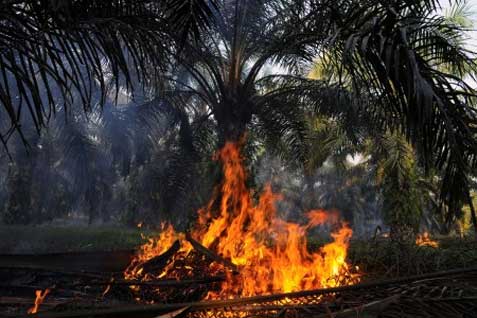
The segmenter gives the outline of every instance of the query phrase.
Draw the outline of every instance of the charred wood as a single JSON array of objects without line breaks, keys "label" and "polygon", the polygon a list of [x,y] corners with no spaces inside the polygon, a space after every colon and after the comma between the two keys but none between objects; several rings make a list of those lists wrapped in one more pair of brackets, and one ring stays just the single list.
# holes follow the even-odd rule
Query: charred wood
[{"label": "charred wood", "polygon": [[212,261],[214,261],[223,265],[227,268],[231,270],[235,274],[239,274],[238,267],[229,260],[226,259],[211,250],[207,248],[191,237],[190,233],[187,233],[185,238],[189,241],[196,251],[202,254],[208,258]]},{"label": "charred wood", "polygon": [[[286,299],[309,299],[313,297],[317,299],[326,295],[333,295],[339,299],[344,295],[350,295],[354,298],[361,295],[366,295],[370,299],[377,299],[374,301],[364,302],[362,306],[368,306],[368,310],[375,312],[381,308],[392,307],[395,301],[403,299],[405,301],[419,300],[419,298],[406,296],[399,293],[399,289],[392,286],[402,286],[423,280],[442,277],[444,282],[449,281],[448,276],[453,276],[457,282],[459,279],[463,285],[467,284],[469,278],[474,279],[477,272],[477,268],[463,269],[439,272],[396,279],[373,282],[334,288],[313,290],[289,293],[260,296],[238,299],[167,304],[160,305],[136,306],[106,309],[86,310],[73,312],[41,314],[37,315],[37,318],[74,318],[97,317],[153,317],[163,314],[172,312],[186,307],[190,307],[189,312],[202,312],[212,310],[222,310],[226,308],[230,310],[237,310],[233,308],[246,308],[250,305],[261,306]],[[452,302],[460,303],[463,302],[468,303],[475,302],[474,297],[455,297],[448,299]],[[446,304],[445,298],[431,299],[423,299],[421,301],[427,303]],[[341,312],[345,317],[349,316],[351,311]],[[356,307],[353,312],[356,314]]]},{"label": "charred wood", "polygon": [[143,264],[141,266],[143,270],[143,273],[149,273],[159,271],[163,269],[167,264],[171,257],[179,251],[180,247],[180,243],[179,241],[175,241],[173,245],[165,252],[162,254],[147,261]]},{"label": "charred wood", "polygon": [[208,277],[200,279],[180,280],[159,280],[147,282],[139,281],[114,281],[90,282],[80,283],[72,285],[72,287],[84,286],[86,285],[93,286],[100,285],[123,286],[138,286],[161,287],[183,287],[191,285],[200,284],[207,284],[224,281],[227,278],[224,276],[216,276],[212,277]]}]

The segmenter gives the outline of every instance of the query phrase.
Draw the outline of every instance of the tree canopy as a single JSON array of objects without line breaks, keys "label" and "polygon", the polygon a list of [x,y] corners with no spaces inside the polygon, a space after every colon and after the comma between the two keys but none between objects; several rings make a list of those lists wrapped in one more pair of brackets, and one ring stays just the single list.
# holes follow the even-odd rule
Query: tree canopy
[{"label": "tree canopy", "polygon": [[[359,0],[213,0],[161,1],[131,0],[123,1],[38,0],[34,1],[2,1],[0,13],[0,140],[8,152],[10,139],[15,135],[26,144],[32,139],[25,132],[25,126],[32,125],[38,134],[43,133],[57,113],[66,114],[66,120],[78,115],[78,108],[90,116],[94,111],[108,113],[107,109],[124,97],[144,114],[142,124],[150,133],[163,126],[162,118],[167,118],[169,133],[173,132],[168,181],[162,188],[172,202],[178,201],[176,195],[186,192],[204,158],[227,141],[235,141],[245,134],[251,136],[244,150],[252,155],[261,146],[266,146],[287,161],[303,167],[313,167],[310,151],[321,144],[312,118],[324,116],[344,133],[351,146],[357,147],[367,139],[380,140],[384,136],[402,136],[402,146],[408,142],[415,149],[416,163],[426,173],[439,171],[439,203],[446,206],[449,220],[470,198],[470,177],[477,167],[477,159],[475,91],[468,84],[465,77],[473,77],[476,69],[475,56],[462,45],[463,34],[470,27],[461,21],[455,8],[454,19],[438,15],[439,2],[435,0]],[[125,135],[136,121],[129,118],[108,127]],[[322,63],[321,76],[309,77],[309,73],[317,59]],[[126,145],[117,145],[113,153],[124,158],[130,150]],[[86,149],[67,148],[66,153],[87,153]],[[67,143],[81,144],[73,133]],[[114,113],[124,119],[128,111]]]}]

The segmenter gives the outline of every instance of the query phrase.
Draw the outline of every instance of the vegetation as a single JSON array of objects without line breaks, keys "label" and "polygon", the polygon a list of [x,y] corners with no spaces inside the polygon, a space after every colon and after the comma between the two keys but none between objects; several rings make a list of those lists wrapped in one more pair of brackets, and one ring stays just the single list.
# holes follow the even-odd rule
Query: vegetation
[{"label": "vegetation", "polygon": [[[471,266],[475,266],[477,259],[476,241],[471,237],[462,239],[462,238],[440,236],[435,238],[439,244],[439,249],[427,246],[418,246],[412,241],[396,241],[380,237],[376,237],[370,240],[357,239],[352,241],[349,252],[349,256],[351,263],[359,267],[362,272],[366,274],[365,279],[369,280],[421,274]],[[73,252],[110,251],[123,251],[132,250],[144,243],[141,233],[146,236],[155,235],[151,230],[135,228],[68,226],[62,225],[36,226],[0,226],[0,254],[43,254]],[[310,239],[310,246],[313,250],[323,245],[330,238],[313,236]]]},{"label": "vegetation", "polygon": [[52,225],[36,227],[28,226],[6,226],[4,225],[0,227],[0,254],[46,254],[57,253],[78,252],[101,251],[132,250],[136,248],[144,242],[140,234],[149,235],[149,231],[129,228],[113,227],[96,227]]},{"label": "vegetation", "polygon": [[359,266],[362,271],[369,274],[368,279],[387,278],[416,275],[432,272],[442,271],[457,268],[464,268],[473,266],[477,263],[476,243],[474,238],[463,239],[457,238],[446,238],[442,237],[438,240],[439,244],[439,248],[435,248],[427,246],[417,246],[413,241],[401,242],[383,239],[353,242],[350,249],[350,259]]},{"label": "vegetation", "polygon": [[[220,170],[210,158],[226,141],[237,141],[246,136],[243,151],[248,161],[251,186],[261,187],[263,174],[271,175],[273,185],[284,191],[283,213],[314,207],[339,210],[361,233],[372,233],[381,218],[397,239],[424,227],[448,234],[465,215],[465,205],[477,232],[477,221],[471,197],[477,166],[477,117],[475,90],[466,81],[476,74],[475,55],[465,48],[465,32],[470,28],[465,1],[457,1],[445,17],[438,13],[439,1],[276,0],[98,1],[11,1],[2,4],[0,43],[0,137],[3,147],[0,166],[0,211],[3,224],[35,224],[73,216],[88,215],[87,224],[117,222],[132,226],[141,221],[154,226],[167,219],[186,229],[221,177]],[[352,157],[363,159],[354,163]]]}]

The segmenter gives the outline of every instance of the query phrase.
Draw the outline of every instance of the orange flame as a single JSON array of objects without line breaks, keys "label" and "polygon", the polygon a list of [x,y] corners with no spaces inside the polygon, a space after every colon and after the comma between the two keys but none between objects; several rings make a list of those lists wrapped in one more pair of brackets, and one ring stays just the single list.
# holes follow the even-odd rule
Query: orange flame
[{"label": "orange flame", "polygon": [[[187,253],[192,250],[192,246],[190,244],[186,244],[185,239],[185,233],[176,233],[172,225],[163,223],[161,226],[161,232],[158,238],[149,238],[147,243],[141,246],[138,252],[125,271],[124,274],[125,279],[132,280],[140,278],[144,281],[149,281],[163,277],[165,274],[155,277],[149,273],[143,274],[143,264],[149,260],[166,252],[173,244],[177,240],[183,242],[179,251],[183,253]],[[138,289],[136,286],[131,286],[132,290]]]},{"label": "orange flame", "polygon": [[44,292],[41,290],[37,290],[35,291],[36,299],[35,299],[33,307],[29,308],[27,312],[29,314],[34,314],[38,312],[39,307],[43,302],[45,298],[50,291],[48,288],[44,290]]},{"label": "orange flame", "polygon": [[422,234],[417,235],[416,240],[415,242],[417,246],[427,246],[437,248],[439,245],[440,244],[436,241],[431,239],[430,235],[427,231]]},{"label": "orange flame", "polygon": [[[212,198],[207,206],[199,211],[198,222],[192,232],[192,236],[203,245],[223,257],[230,260],[238,267],[239,275],[229,275],[218,292],[209,292],[207,299],[229,298],[239,296],[243,297],[273,293],[288,292],[318,288],[334,287],[359,282],[359,275],[351,271],[346,261],[347,251],[352,231],[346,223],[340,223],[338,213],[329,213],[322,210],[314,210],[305,214],[308,220],[306,224],[288,222],[278,217],[275,202],[281,199],[281,195],[274,193],[270,185],[266,185],[256,204],[252,198],[252,194],[246,185],[247,176],[240,153],[240,146],[235,143],[228,143],[216,154],[215,159],[220,160],[223,166],[224,181],[219,188],[215,190]],[[153,257],[165,252],[177,240],[183,238],[184,234],[176,233],[171,225],[163,225],[163,231],[157,239],[151,239],[141,249],[125,273],[125,279],[140,278],[142,264]],[[334,241],[313,252],[309,251],[306,233],[310,228],[329,223],[335,228],[331,235]],[[193,248],[189,244],[183,244],[180,252],[188,254]],[[168,266],[160,276],[164,277],[170,275]]]}]

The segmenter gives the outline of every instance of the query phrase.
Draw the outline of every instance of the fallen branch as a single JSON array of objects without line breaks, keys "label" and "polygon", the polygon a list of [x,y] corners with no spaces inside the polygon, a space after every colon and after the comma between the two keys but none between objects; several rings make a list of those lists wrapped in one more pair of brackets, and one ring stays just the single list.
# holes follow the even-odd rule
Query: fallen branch
[{"label": "fallen branch", "polygon": [[225,281],[226,277],[224,276],[213,276],[200,279],[180,280],[174,280],[168,279],[168,280],[144,281],[112,281],[91,282],[79,283],[71,285],[71,287],[90,286],[101,286],[105,285],[118,286],[139,286],[162,287],[182,287],[197,284],[206,284]]},{"label": "fallen branch", "polygon": [[[11,291],[15,291],[17,295],[20,293],[25,292],[26,295],[33,295],[36,290],[41,290],[45,288],[40,286],[22,285],[14,285],[6,284],[4,285],[0,285],[0,289],[5,289]],[[65,289],[59,288],[57,284],[55,287],[50,287],[51,290],[55,292],[55,294],[58,294],[69,297],[80,296],[85,297],[89,296],[89,295],[80,291],[73,290],[69,289]]]},{"label": "fallen branch", "polygon": [[[453,275],[459,275],[471,273],[477,273],[477,267],[472,268],[451,270],[388,280],[379,281],[339,287],[296,292],[244,298],[227,300],[202,301],[202,302],[139,306],[132,306],[119,308],[105,309],[95,309],[64,313],[51,313],[39,314],[34,318],[84,318],[88,317],[99,318],[112,317],[110,318],[133,317],[152,317],[186,307],[190,307],[189,311],[203,311],[220,308],[246,305],[249,304],[257,304],[281,300],[288,298],[289,299],[345,292],[358,291],[364,289],[368,291],[374,288],[405,284],[419,280],[437,277],[445,277]],[[23,316],[26,318],[30,316]]]},{"label": "fallen branch", "polygon": [[143,273],[149,273],[161,270],[167,265],[167,263],[171,257],[179,251],[180,247],[180,243],[177,239],[172,246],[165,252],[147,261],[143,264],[141,266],[143,269]]},{"label": "fallen branch", "polygon": [[154,318],[174,318],[183,316],[187,314],[187,309],[188,311],[189,307],[185,307],[178,310],[176,310],[172,312],[167,313],[156,317]]},{"label": "fallen branch", "polygon": [[[23,297],[0,297],[0,305],[30,305],[34,302],[34,298],[30,297],[29,298]],[[66,302],[65,300],[49,300],[42,303],[42,306],[51,307],[53,307]]]},{"label": "fallen branch", "polygon": [[187,241],[189,241],[196,251],[201,253],[207,257],[211,260],[221,264],[232,270],[234,274],[238,274],[239,272],[238,267],[229,260],[226,259],[211,250],[207,248],[191,237],[190,233],[187,233],[186,236]]},{"label": "fallen branch", "polygon": [[[331,314],[333,318],[362,317],[360,316],[367,317],[371,314],[375,314],[378,315],[386,309],[390,305],[397,302],[401,295],[393,295],[393,296],[366,304],[364,305],[351,308],[342,311],[336,312],[332,312]],[[327,314],[316,316],[316,318],[330,318],[330,314]]]}]

